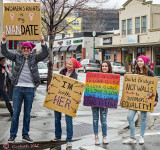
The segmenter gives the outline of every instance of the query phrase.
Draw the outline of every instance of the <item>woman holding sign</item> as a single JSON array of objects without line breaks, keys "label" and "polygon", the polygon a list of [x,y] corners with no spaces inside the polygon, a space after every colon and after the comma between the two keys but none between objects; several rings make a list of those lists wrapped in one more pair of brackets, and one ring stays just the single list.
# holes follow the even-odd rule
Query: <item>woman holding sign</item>
[{"label": "woman holding sign", "polygon": [[[135,67],[135,71],[134,73],[136,74],[150,76],[154,76],[152,72],[148,67],[148,62],[151,60],[147,57],[142,55],[143,56],[139,56],[136,61],[137,63]],[[130,129],[130,138],[127,139],[123,141],[123,144],[135,143],[136,145],[135,130],[135,125],[134,118],[137,112],[137,110],[129,110],[127,118],[129,123]],[[144,135],[146,127],[147,113],[147,111],[141,111],[141,127],[140,131],[139,144],[144,144]],[[156,93],[156,97],[155,101],[154,106],[156,106],[158,101],[158,96]]]},{"label": "woman holding sign", "polygon": [[[78,74],[75,72],[75,68],[79,68],[82,67],[80,63],[74,58],[69,58],[71,59],[67,61],[66,68],[61,70],[60,73],[61,74],[67,76],[71,78],[76,79],[78,78]],[[72,147],[72,143],[71,142],[73,135],[73,128],[72,117],[67,115],[65,115],[66,127],[67,135],[66,140],[68,149],[70,147]],[[55,111],[55,138],[51,141],[60,141],[61,139],[62,133],[61,122],[61,118],[62,114],[59,112]]]},{"label": "woman holding sign", "polygon": [[[92,107],[90,108],[92,108],[93,122],[93,126],[95,137],[95,144],[98,145],[100,144],[98,134],[98,128],[99,116],[99,112],[100,114],[102,130],[102,142],[105,144],[109,143],[108,142],[106,137],[107,135],[107,118],[108,108]],[[101,65],[101,72],[104,73],[112,73],[112,69],[111,64],[109,61],[104,61]]]}]

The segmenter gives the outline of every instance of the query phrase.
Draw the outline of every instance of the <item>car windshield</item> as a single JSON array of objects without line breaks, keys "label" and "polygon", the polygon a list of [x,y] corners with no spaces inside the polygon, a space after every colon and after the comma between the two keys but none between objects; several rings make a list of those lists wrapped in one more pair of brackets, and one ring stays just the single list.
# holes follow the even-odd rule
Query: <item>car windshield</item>
[{"label": "car windshield", "polygon": [[113,61],[113,65],[116,66],[123,66],[123,64],[122,63],[114,62]]},{"label": "car windshield", "polygon": [[43,63],[38,63],[38,69],[47,69],[47,66]]},{"label": "car windshield", "polygon": [[100,61],[98,60],[89,60],[89,63],[96,63],[100,64]]}]

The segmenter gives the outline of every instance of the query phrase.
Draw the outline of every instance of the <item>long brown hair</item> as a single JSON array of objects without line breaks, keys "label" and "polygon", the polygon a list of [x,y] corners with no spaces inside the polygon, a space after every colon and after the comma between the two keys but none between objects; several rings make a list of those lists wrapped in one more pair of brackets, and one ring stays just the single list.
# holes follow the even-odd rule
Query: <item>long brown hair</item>
[{"label": "long brown hair", "polygon": [[107,63],[108,67],[108,69],[109,69],[107,73],[112,73],[112,67],[110,61],[106,60],[105,61],[104,60],[100,66],[101,70],[99,70],[103,73],[102,69],[102,65],[103,63]]},{"label": "long brown hair", "polygon": [[[143,70],[143,75],[144,75],[148,76],[148,71],[150,70],[148,66],[144,63]],[[138,62],[135,67],[135,74],[140,74],[140,69],[138,65]]]}]

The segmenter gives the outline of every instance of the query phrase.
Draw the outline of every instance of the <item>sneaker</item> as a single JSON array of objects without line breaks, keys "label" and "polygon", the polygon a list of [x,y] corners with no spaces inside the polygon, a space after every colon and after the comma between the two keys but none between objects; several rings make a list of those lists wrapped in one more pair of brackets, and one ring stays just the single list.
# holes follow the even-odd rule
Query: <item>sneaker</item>
[{"label": "sneaker", "polygon": [[25,142],[29,143],[33,143],[33,140],[28,136],[30,135],[25,135],[24,137],[23,135],[22,141]]},{"label": "sneaker", "polygon": [[136,144],[136,139],[134,138],[135,139],[129,138],[124,140],[123,139],[123,144]]},{"label": "sneaker", "polygon": [[108,141],[106,137],[102,137],[102,143],[104,144],[108,144]]},{"label": "sneaker", "polygon": [[8,143],[14,143],[15,141],[16,136],[10,136],[9,140],[8,138]]},{"label": "sneaker", "polygon": [[71,148],[72,147],[72,143],[71,142],[67,142],[66,147],[67,148]]},{"label": "sneaker", "polygon": [[142,145],[144,144],[144,139],[141,135],[139,138],[139,144]]},{"label": "sneaker", "polygon": [[100,145],[100,142],[98,137],[95,137],[95,145]]},{"label": "sneaker", "polygon": [[61,141],[61,139],[59,138],[53,138],[55,139],[51,139],[51,141]]}]

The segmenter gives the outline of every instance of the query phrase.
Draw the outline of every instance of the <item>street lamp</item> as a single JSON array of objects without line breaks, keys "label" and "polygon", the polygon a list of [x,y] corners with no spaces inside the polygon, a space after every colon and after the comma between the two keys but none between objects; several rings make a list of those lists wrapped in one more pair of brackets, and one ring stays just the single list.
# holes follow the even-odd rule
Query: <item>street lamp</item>
[{"label": "street lamp", "polygon": [[92,32],[93,38],[93,59],[95,59],[95,40],[96,32],[94,31]]}]

